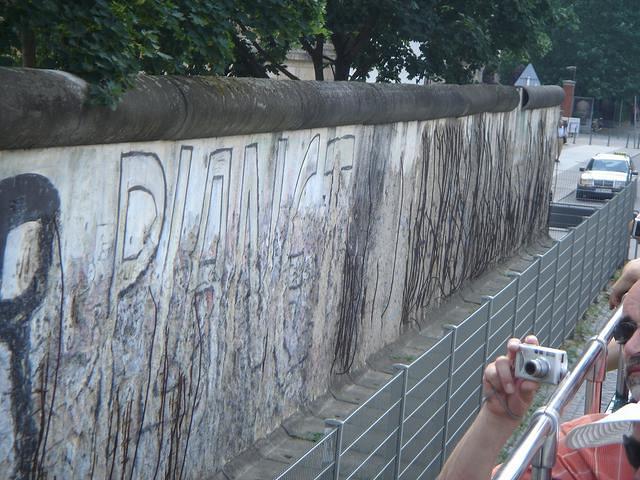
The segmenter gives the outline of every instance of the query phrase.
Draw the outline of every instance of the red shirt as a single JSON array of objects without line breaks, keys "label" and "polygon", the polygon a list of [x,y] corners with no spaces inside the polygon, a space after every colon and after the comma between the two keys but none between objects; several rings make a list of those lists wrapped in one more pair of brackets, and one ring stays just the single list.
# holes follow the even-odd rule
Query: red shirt
[{"label": "red shirt", "polygon": [[[566,444],[566,436],[570,430],[578,426],[599,420],[605,414],[592,414],[561,424],[556,462],[552,470],[552,479],[557,480],[628,480],[633,478],[634,469],[628,462],[622,443],[613,444],[592,448],[585,448],[577,450],[570,449]],[[521,479],[528,480],[531,476],[531,467]]]}]

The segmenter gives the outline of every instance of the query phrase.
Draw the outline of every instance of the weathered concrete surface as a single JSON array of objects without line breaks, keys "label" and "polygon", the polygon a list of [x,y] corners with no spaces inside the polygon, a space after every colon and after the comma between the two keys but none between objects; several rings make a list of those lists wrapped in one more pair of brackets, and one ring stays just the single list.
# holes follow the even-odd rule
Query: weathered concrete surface
[{"label": "weathered concrete surface", "polygon": [[[554,245],[550,238],[541,241],[531,244],[514,256],[496,264],[492,270],[465,284],[463,288],[438,307],[426,310],[420,322],[382,350],[374,354],[363,368],[346,376],[342,385],[332,389],[328,394],[316,400],[312,408],[295,414],[284,422],[284,431],[278,430],[252,448],[230,461],[224,468],[219,480],[242,480],[249,478],[256,480],[272,480],[310,449],[326,432],[324,418],[345,418],[359,405],[389,381],[396,372],[393,368],[393,364],[408,363],[415,360],[414,353],[422,354],[441,338],[446,325],[459,324],[480,307],[483,296],[495,295],[511,281],[510,273],[523,271],[536,260],[535,255],[542,254]],[[336,399],[353,401],[357,405],[335,402]],[[355,396],[351,394],[354,390],[358,392]]]},{"label": "weathered concrete surface", "polygon": [[562,102],[564,98],[564,92],[562,88],[558,86],[528,86],[522,88],[522,110],[546,108],[555,106]]},{"label": "weathered concrete surface", "polygon": [[[115,110],[107,108],[90,108],[86,105],[87,85],[82,80],[67,73],[50,70],[0,68],[0,104],[4,113],[0,118],[0,149],[10,149],[163,140],[176,140],[362,124],[380,124],[467,116],[479,113],[507,112],[516,108],[520,98],[517,88],[496,85],[434,85],[428,86],[360,83],[356,82],[273,81],[264,79],[199,77],[139,76],[134,90],[128,92]],[[525,91],[526,108],[542,108],[558,105],[556,87],[529,87]]]},{"label": "weathered concrete surface", "polygon": [[[0,358],[6,360],[0,372],[0,471],[4,476],[113,477],[212,477],[226,461],[279,427],[282,420],[308,407],[345,373],[364,366],[366,359],[422,319],[425,309],[436,307],[465,282],[523,244],[545,233],[558,107],[537,110],[479,113],[458,118],[284,131],[184,141],[166,141],[0,151]],[[116,125],[107,124],[104,136],[117,139]],[[355,406],[346,393],[340,404]]]}]

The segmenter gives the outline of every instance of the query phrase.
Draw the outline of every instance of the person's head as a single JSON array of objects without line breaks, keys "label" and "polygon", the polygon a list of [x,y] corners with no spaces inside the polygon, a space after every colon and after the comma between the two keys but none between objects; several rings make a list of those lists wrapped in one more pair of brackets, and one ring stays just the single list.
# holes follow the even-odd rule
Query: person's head
[{"label": "person's head", "polygon": [[626,339],[623,350],[626,363],[626,378],[627,384],[634,398],[640,399],[640,329],[636,328],[640,325],[640,282],[636,282],[630,289],[624,298],[623,307],[623,317],[622,321],[628,325]]}]

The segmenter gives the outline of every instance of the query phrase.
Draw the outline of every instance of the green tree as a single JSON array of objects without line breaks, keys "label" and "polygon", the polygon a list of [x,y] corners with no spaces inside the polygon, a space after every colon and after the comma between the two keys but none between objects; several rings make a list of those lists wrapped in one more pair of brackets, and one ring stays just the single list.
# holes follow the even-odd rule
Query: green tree
[{"label": "green tree", "polygon": [[301,35],[320,31],[323,5],[315,0],[217,0],[213,1],[185,0],[80,0],[73,2],[62,0],[0,0],[0,58],[5,65],[62,69],[78,75],[90,82],[92,98],[99,102],[112,104],[126,88],[131,86],[136,74],[141,71],[153,74],[226,74],[266,76],[268,71],[284,71],[282,63],[288,50]]},{"label": "green tree", "polygon": [[[275,71],[295,79],[284,64],[286,53],[298,43],[312,56],[317,79],[323,80],[323,67],[330,65],[337,80],[363,80],[375,68],[381,81],[395,81],[404,68],[415,79],[427,78],[461,83],[469,81],[473,72],[482,66],[491,66],[506,52],[529,56],[544,50],[546,43],[545,27],[557,20],[558,0],[357,0],[77,0],[0,0],[0,61],[5,64],[67,70],[89,81],[94,101],[112,104],[141,71],[152,74],[208,74],[264,77]],[[335,46],[335,59],[326,56],[325,47],[330,42]],[[412,48],[409,42],[416,42],[418,49]]]},{"label": "green tree", "polygon": [[576,66],[576,94],[580,96],[592,96],[598,98],[629,98],[640,93],[640,64],[636,60],[640,54],[640,32],[637,27],[640,23],[640,12],[637,2],[630,0],[573,0],[573,5],[578,24],[561,26],[550,31],[552,47],[548,54],[532,58],[539,74],[545,83],[560,83],[561,79],[571,79],[571,73],[566,70],[566,66]]},{"label": "green tree", "polygon": [[[334,78],[338,80],[363,80],[375,67],[381,80],[395,81],[403,68],[415,79],[423,78],[462,83],[468,82],[474,71],[483,66],[496,64],[499,56],[505,52],[513,52],[519,56],[530,55],[544,50],[548,44],[546,29],[562,16],[558,13],[563,9],[557,0],[496,0],[489,2],[485,0],[327,0],[325,25],[327,34],[303,37],[302,46],[312,56],[317,79],[322,79],[322,66],[330,65],[334,70]],[[335,59],[326,58],[323,47],[329,39],[335,47]],[[410,42],[417,42],[420,51],[410,48]]]}]

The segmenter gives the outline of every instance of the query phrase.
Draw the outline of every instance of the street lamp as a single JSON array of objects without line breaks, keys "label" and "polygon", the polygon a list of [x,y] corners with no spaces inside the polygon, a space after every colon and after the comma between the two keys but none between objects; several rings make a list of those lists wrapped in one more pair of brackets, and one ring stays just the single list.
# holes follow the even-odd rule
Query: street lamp
[{"label": "street lamp", "polygon": [[572,76],[571,80],[575,82],[577,66],[567,66],[564,68],[570,72],[571,72]]}]

